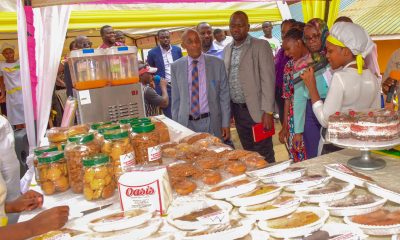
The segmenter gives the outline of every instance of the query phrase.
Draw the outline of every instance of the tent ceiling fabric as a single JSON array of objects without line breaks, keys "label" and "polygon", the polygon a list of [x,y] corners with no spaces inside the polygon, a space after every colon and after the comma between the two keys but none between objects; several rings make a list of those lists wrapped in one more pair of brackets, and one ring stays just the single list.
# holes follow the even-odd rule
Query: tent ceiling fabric
[{"label": "tent ceiling fabric", "polygon": [[[78,32],[89,31],[97,35],[100,27],[107,24],[112,26],[117,29],[130,29],[126,31],[130,36],[135,38],[153,34],[155,29],[165,28],[176,29],[181,29],[184,27],[191,27],[203,21],[207,21],[214,26],[227,26],[229,17],[234,11],[241,10],[245,11],[249,16],[250,23],[258,24],[266,20],[273,21],[281,21],[281,16],[278,8],[276,2],[236,2],[214,3],[180,3],[158,4],[109,4],[90,5],[84,4],[74,5],[72,11],[68,28],[69,32]],[[16,12],[0,12],[0,33],[16,33]],[[0,34],[0,38],[3,39],[3,34]]]}]

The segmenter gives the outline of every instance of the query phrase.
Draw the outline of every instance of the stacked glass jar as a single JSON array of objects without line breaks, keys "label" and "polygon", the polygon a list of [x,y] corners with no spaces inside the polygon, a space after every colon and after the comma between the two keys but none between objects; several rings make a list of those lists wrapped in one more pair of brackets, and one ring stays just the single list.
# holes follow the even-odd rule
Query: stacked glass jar
[{"label": "stacked glass jar", "polygon": [[68,128],[58,127],[54,127],[50,129],[48,129],[46,134],[48,138],[51,147],[52,146],[56,146],[60,152],[61,151],[63,150],[63,145],[65,146],[66,143],[68,138]]},{"label": "stacked glass jar", "polygon": [[69,176],[69,180],[71,188],[74,193],[83,193],[83,167],[82,160],[84,157],[93,155],[99,153],[101,147],[95,140],[93,133],[88,133],[86,134],[82,134],[71,137],[67,140],[69,141],[65,148],[65,157],[67,161],[68,170]]},{"label": "stacked glass jar", "polygon": [[115,184],[113,179],[114,171],[108,156],[104,154],[96,154],[91,156],[85,157],[83,158],[84,174],[84,188],[83,190],[85,199],[90,201],[95,200],[101,199],[105,199],[109,198],[113,196],[115,191]]},{"label": "stacked glass jar", "polygon": [[101,148],[101,152],[110,156],[111,161],[114,171],[115,181],[117,182],[120,176],[135,164],[135,153],[130,140],[128,131],[120,129],[116,129],[118,130],[113,130],[104,132],[104,140]]},{"label": "stacked glass jar", "polygon": [[69,189],[68,172],[66,162],[64,158],[64,153],[59,151],[55,152],[48,152],[44,153],[38,157],[39,165],[38,163],[39,180],[41,184],[41,189],[45,195],[51,195],[58,192],[63,192]]},{"label": "stacked glass jar", "polygon": [[42,146],[44,147],[39,147],[35,149],[34,150],[34,157],[33,161],[35,174],[35,179],[38,185],[40,185],[40,181],[38,167],[39,164],[38,157],[44,153],[49,152],[53,152],[58,151],[58,150],[57,146]]},{"label": "stacked glass jar", "polygon": [[161,152],[160,143],[160,138],[159,134],[155,129],[155,125],[150,122],[143,122],[133,126],[132,129],[135,134],[132,137],[132,145],[134,146],[136,163],[140,165],[153,164],[157,165],[162,164]]}]

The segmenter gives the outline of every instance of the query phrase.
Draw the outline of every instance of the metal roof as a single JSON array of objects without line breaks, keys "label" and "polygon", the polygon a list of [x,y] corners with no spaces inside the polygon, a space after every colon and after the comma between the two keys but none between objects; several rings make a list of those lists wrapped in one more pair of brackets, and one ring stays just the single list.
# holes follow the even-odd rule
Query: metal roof
[{"label": "metal roof", "polygon": [[350,5],[342,11],[339,12],[339,16],[347,16],[351,18],[354,22],[360,25],[366,29],[371,36],[394,35],[400,34],[400,0],[357,0],[352,4]]}]

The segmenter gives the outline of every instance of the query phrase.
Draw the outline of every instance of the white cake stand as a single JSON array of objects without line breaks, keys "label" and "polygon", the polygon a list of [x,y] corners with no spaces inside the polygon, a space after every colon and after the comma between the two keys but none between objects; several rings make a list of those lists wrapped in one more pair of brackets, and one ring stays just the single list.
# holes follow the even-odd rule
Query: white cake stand
[{"label": "white cake stand", "polygon": [[394,141],[376,142],[362,141],[354,139],[336,139],[334,140],[330,140],[331,143],[339,147],[351,149],[360,150],[361,152],[361,156],[350,159],[347,164],[349,167],[360,170],[376,170],[384,168],[386,166],[386,162],[380,158],[376,158],[372,157],[370,151],[375,150],[380,150],[389,149],[394,147],[400,144],[400,139],[392,140]]}]

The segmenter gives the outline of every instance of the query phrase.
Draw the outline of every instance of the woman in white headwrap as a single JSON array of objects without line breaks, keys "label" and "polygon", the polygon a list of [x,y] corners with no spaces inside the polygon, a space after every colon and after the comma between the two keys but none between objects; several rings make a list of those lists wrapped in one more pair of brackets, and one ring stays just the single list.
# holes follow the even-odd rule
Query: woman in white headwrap
[{"label": "woman in white headwrap", "polygon": [[380,108],[380,87],[375,75],[368,69],[364,67],[364,59],[373,48],[373,43],[367,32],[360,26],[354,23],[342,22],[334,24],[326,41],[327,53],[327,58],[333,70],[338,70],[334,73],[325,102],[322,102],[318,93],[314,76],[314,71],[311,67],[303,73],[302,78],[309,91],[313,106],[313,110],[318,120],[323,127],[327,127],[329,116],[336,112],[340,112],[348,110],[353,110],[357,111],[372,108]]}]

